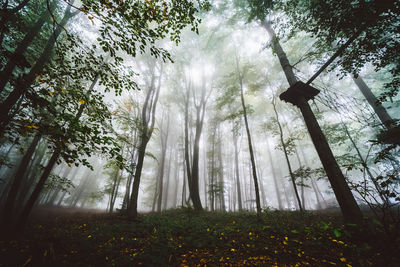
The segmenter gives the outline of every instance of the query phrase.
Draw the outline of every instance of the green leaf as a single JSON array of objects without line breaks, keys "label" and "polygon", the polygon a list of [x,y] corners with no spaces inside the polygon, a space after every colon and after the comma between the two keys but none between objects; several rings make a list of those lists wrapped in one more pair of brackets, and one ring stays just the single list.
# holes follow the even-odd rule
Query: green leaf
[{"label": "green leaf", "polygon": [[381,226],[383,226],[382,223],[375,218],[372,219],[372,220],[374,224]]},{"label": "green leaf", "polygon": [[341,233],[336,229],[333,230],[334,235],[338,238],[341,236]]}]

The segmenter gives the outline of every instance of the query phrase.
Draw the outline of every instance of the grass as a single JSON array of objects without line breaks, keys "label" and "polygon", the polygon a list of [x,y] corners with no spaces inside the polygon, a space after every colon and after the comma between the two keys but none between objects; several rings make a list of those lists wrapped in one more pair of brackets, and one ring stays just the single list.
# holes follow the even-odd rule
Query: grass
[{"label": "grass", "polygon": [[220,266],[334,266],[400,266],[399,239],[395,240],[391,237],[387,237],[378,227],[364,229],[354,225],[344,225],[340,216],[334,213],[324,214],[276,211],[264,212],[260,222],[254,213],[213,213],[209,212],[195,213],[192,209],[185,208],[159,213],[142,214],[136,222],[129,222],[123,216],[77,212],[69,214],[49,211],[43,212],[29,224],[23,238],[11,241],[0,241],[0,266]]}]

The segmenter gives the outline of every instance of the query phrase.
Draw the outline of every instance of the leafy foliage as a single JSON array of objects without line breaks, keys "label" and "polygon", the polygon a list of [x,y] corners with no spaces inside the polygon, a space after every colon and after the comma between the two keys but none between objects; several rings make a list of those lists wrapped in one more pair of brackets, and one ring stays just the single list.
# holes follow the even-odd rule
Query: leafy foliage
[{"label": "leafy foliage", "polygon": [[[341,265],[346,264],[354,266],[366,264],[382,266],[395,265],[399,263],[397,246],[389,246],[380,225],[372,223],[374,229],[374,242],[371,242],[371,231],[355,225],[344,225],[335,214],[321,214],[268,211],[262,214],[263,223],[259,223],[255,214],[249,213],[195,213],[190,207],[177,210],[140,216],[138,221],[133,224],[126,221],[117,216],[75,214],[71,215],[60,215],[54,214],[53,219],[31,225],[29,233],[25,240],[13,241],[0,252],[3,258],[22,265],[26,261],[33,263],[42,262],[52,265],[61,263],[70,265],[79,264],[114,265],[118,266],[135,265],[158,266],[167,264],[174,265],[194,265],[198,264],[243,266],[250,265],[307,265]],[[32,255],[33,249],[40,252]]]},{"label": "leafy foliage", "polygon": [[333,44],[338,47],[354,35],[358,30],[363,29],[361,34],[346,50],[343,55],[337,63],[342,67],[343,71],[358,74],[361,68],[368,63],[373,64],[376,70],[384,70],[392,73],[392,80],[385,85],[386,91],[381,95],[380,100],[383,101],[398,94],[398,90],[400,83],[400,60],[399,56],[400,48],[399,38],[400,4],[398,1],[385,0],[323,1],[314,1],[310,0],[298,1],[289,0],[282,3],[278,8],[282,10],[288,15],[290,19],[285,25],[296,30],[302,30],[311,33],[317,40],[316,45],[328,51]]}]

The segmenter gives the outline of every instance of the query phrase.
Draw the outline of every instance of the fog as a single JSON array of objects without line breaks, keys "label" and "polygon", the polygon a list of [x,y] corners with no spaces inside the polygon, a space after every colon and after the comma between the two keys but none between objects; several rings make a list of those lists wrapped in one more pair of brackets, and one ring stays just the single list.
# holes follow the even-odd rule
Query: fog
[{"label": "fog", "polygon": [[[340,207],[305,123],[305,119],[297,106],[281,100],[279,96],[290,87],[276,44],[285,52],[295,79],[306,82],[333,53],[317,50],[315,36],[300,30],[292,32],[285,26],[286,16],[279,12],[270,16],[275,33],[271,34],[267,24],[248,20],[247,11],[229,1],[212,1],[212,10],[196,14],[202,20],[198,27],[198,34],[187,27],[180,31],[180,41],[177,46],[174,39],[160,38],[133,53],[123,49],[124,36],[110,34],[107,39],[122,42],[117,49],[108,47],[97,38],[106,26],[105,17],[79,12],[64,25],[69,33],[84,42],[69,52],[62,51],[71,62],[85,54],[88,58],[92,55],[85,50],[95,45],[91,70],[97,70],[83,78],[77,75],[66,78],[64,85],[50,74],[43,73],[43,85],[35,85],[36,92],[54,86],[75,88],[79,79],[85,92],[63,102],[58,98],[57,110],[72,104],[90,105],[79,119],[90,123],[92,114],[110,114],[99,120],[105,123],[102,129],[95,123],[81,136],[90,135],[97,129],[99,134],[113,137],[113,142],[94,141],[65,136],[66,150],[80,149],[71,157],[60,155],[35,203],[35,207],[49,207],[95,209],[124,213],[134,204],[140,212],[159,211],[187,206],[210,211],[257,211],[257,194],[262,210],[320,210]],[[335,158],[359,206],[381,203],[385,201],[376,187],[366,194],[362,188],[374,188],[374,179],[398,171],[398,149],[390,152],[390,160],[377,161],[376,157],[385,145],[373,143],[386,122],[376,113],[383,112],[395,121],[400,110],[398,96],[393,96],[376,110],[374,101],[364,95],[354,77],[336,65],[337,60],[311,84],[321,92],[308,102],[329,144]],[[16,207],[22,207],[49,161],[55,144],[45,131],[52,131],[50,126],[42,133],[29,160],[23,159],[40,130],[38,125],[49,118],[35,110],[39,107],[24,104],[4,135],[1,147],[2,164],[0,168],[2,205],[6,205],[8,193],[22,163],[28,164],[19,193],[14,198]],[[378,96],[391,78],[384,69],[376,71],[372,64],[364,64],[359,73],[372,95]],[[61,0],[54,16],[60,21],[67,6]],[[104,104],[101,110],[91,110],[91,96]],[[153,53],[152,45],[171,53],[167,56]],[[43,30],[45,36],[58,24],[47,24]],[[98,74],[107,67],[119,75]],[[57,126],[68,130],[79,131],[67,123]],[[118,147],[119,159],[111,149],[114,144]],[[155,31],[160,24],[154,22],[148,27]],[[20,126],[20,121],[26,121],[24,130]],[[72,5],[77,7],[82,4],[76,0]],[[1,100],[5,100],[8,94],[2,93]],[[90,151],[85,145],[96,147]],[[56,60],[52,68],[58,69]],[[42,46],[40,39],[35,46]],[[28,73],[28,68],[19,71]],[[12,39],[6,41],[13,45]],[[137,197],[134,192],[138,186]]]}]

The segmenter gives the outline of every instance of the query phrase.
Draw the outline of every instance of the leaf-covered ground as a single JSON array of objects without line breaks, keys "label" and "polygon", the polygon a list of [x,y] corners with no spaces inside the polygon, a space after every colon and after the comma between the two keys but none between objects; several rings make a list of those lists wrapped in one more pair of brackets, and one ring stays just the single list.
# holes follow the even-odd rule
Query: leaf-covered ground
[{"label": "leaf-covered ground", "polygon": [[389,237],[379,230],[379,225],[372,224],[367,231],[356,225],[344,225],[338,215],[289,212],[264,212],[261,223],[253,213],[215,213],[205,212],[198,214],[189,209],[182,209],[166,212],[141,215],[136,222],[128,222],[123,216],[115,215],[79,213],[60,214],[49,211],[46,216],[33,219],[22,239],[11,241],[1,241],[0,266],[185,266],[343,266],[400,266],[400,252],[393,237]]}]

